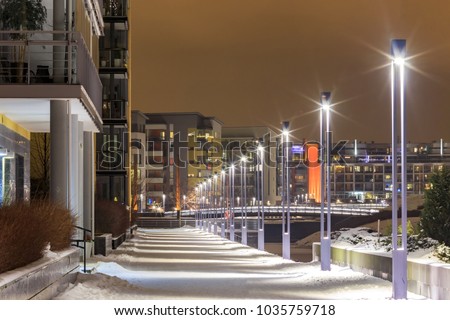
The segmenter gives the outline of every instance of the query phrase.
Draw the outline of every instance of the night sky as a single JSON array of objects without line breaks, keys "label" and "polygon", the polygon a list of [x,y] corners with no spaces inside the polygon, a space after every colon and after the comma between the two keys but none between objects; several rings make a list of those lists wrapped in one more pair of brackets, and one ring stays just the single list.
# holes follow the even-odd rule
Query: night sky
[{"label": "night sky", "polygon": [[389,51],[391,38],[406,38],[410,69],[407,73],[406,97],[408,124],[407,140],[418,142],[427,142],[443,138],[450,142],[450,0],[131,0],[132,108],[147,112],[199,112],[222,120],[225,126],[240,126],[263,125],[278,129],[282,120],[290,120],[296,138],[318,139],[319,117],[316,104],[322,91],[331,91],[334,112],[331,127],[335,139],[387,142],[391,140]]}]

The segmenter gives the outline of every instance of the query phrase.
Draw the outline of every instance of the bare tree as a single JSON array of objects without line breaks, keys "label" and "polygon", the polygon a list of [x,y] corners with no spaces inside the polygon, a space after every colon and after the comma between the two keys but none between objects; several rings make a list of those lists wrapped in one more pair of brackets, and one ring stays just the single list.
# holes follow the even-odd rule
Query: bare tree
[{"label": "bare tree", "polygon": [[49,195],[50,185],[50,133],[32,133],[30,143],[30,158],[31,180],[31,190],[33,199],[47,199]]}]

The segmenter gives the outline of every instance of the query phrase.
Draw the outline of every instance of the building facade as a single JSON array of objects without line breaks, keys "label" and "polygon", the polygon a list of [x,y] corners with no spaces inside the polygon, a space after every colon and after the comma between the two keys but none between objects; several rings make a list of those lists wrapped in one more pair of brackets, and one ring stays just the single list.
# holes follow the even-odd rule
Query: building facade
[{"label": "building facade", "polygon": [[212,117],[206,117],[199,113],[148,113],[144,114],[138,111],[133,111],[132,136],[132,154],[141,178],[136,180],[143,186],[141,194],[135,197],[141,199],[141,208],[147,210],[163,207],[167,210],[181,209],[193,203],[195,195],[194,190],[197,184],[222,169],[222,151],[220,142],[222,122]]},{"label": "building facade", "polygon": [[62,204],[73,212],[77,225],[92,229],[94,198],[93,194],[95,153],[94,148],[94,133],[101,131],[101,85],[96,64],[98,60],[98,39],[103,35],[103,22],[98,1],[90,0],[78,0],[56,1],[47,0],[43,2],[48,15],[41,31],[22,31],[13,28],[0,32],[0,57],[1,61],[0,80],[0,145],[2,181],[1,194],[3,204],[13,201],[30,201],[30,137],[32,132],[50,132],[51,145],[50,156],[51,163],[50,197],[53,201]]},{"label": "building facade", "polygon": [[[393,185],[392,176],[391,144],[387,143],[366,143],[354,141],[343,145],[338,154],[333,154],[333,163],[331,171],[331,190],[333,199],[349,199],[353,201],[378,201],[391,198]],[[429,143],[407,143],[407,194],[422,194],[431,187],[429,179],[432,174],[443,167],[450,165],[450,143],[441,140]],[[401,167],[398,163],[398,173],[402,172]]]},{"label": "building facade", "polygon": [[[260,126],[261,127],[223,127],[221,143],[223,150],[223,154],[222,159],[226,168],[234,164],[235,168],[235,197],[243,198],[244,192],[241,188],[244,184],[243,178],[244,168],[245,166],[246,186],[246,197],[248,205],[255,205],[257,198],[257,183],[262,177],[263,181],[264,191],[263,198],[266,205],[276,204],[280,197],[277,194],[277,140],[273,131],[269,128]],[[261,151],[263,151],[263,161],[261,161]],[[259,154],[257,148],[261,146],[263,150],[259,149]],[[241,163],[244,156],[246,161]]]},{"label": "building facade", "polygon": [[129,107],[129,86],[128,79],[129,71],[128,61],[129,29],[128,24],[129,0],[102,0],[102,9],[104,24],[104,37],[100,37],[99,52],[99,74],[103,86],[102,95],[102,110],[101,114],[103,122],[102,132],[97,135],[96,140],[97,156],[96,179],[96,198],[115,201],[126,204],[130,204],[130,172],[131,168],[130,161],[130,139],[131,111]]}]

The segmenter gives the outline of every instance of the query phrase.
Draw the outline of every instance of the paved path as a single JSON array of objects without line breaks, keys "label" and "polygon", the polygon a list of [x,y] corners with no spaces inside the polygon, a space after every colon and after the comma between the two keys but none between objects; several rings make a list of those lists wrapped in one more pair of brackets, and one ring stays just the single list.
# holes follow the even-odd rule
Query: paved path
[{"label": "paved path", "polygon": [[88,275],[81,274],[76,284],[58,298],[62,299],[250,299],[388,299],[391,295],[391,283],[344,268],[333,266],[331,271],[321,272],[319,263],[297,263],[266,252],[261,251],[191,228],[178,229],[140,229],[136,237],[126,242],[107,257],[96,256],[90,263],[97,263],[96,273]]}]

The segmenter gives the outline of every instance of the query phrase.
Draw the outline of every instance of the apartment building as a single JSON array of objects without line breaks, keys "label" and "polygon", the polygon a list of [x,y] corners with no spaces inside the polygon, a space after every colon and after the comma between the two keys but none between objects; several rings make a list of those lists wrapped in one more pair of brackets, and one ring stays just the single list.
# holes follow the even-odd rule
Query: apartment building
[{"label": "apartment building", "polygon": [[125,0],[102,0],[101,4],[104,23],[104,37],[100,37],[99,48],[99,73],[103,88],[102,93],[102,107],[101,114],[103,122],[102,131],[97,136],[96,198],[100,199],[113,200],[121,203],[130,204],[131,183],[130,176],[130,154],[128,150],[130,146],[131,111],[129,107],[129,87],[128,78],[129,72],[128,57],[129,23],[128,19],[129,1]]},{"label": "apartment building", "polygon": [[50,196],[53,201],[63,204],[75,214],[77,225],[92,229],[94,195],[94,134],[100,131],[102,126],[101,113],[102,108],[101,97],[102,86],[98,74],[96,64],[98,60],[98,40],[103,34],[103,21],[98,1],[90,0],[75,0],[59,1],[43,0],[47,14],[42,31],[22,30],[3,24],[0,33],[0,128],[1,202],[30,201],[30,136],[32,132],[49,132],[51,140],[51,169]]},{"label": "apartment building", "polygon": [[[244,191],[240,185],[244,186],[243,175],[245,169],[246,182],[245,180],[247,205],[254,205],[257,198],[257,183],[262,179],[264,180],[263,187],[264,194],[263,196],[265,204],[275,204],[280,198],[277,194],[277,141],[275,133],[270,128],[262,126],[253,126],[251,127],[223,127],[221,142],[223,150],[223,154],[222,159],[226,167],[233,165],[235,166],[235,196],[243,200]],[[261,149],[257,150],[259,146],[263,147],[263,161],[261,161]],[[240,161],[245,157],[246,161]]]},{"label": "apartment building", "polygon": [[189,200],[194,193],[195,186],[206,178],[222,169],[222,154],[220,140],[221,136],[222,122],[214,117],[207,117],[195,112],[177,113],[148,113],[144,114],[138,111],[133,111],[132,122],[132,157],[141,178],[137,179],[142,186],[141,193],[137,198],[141,198],[141,208],[147,210],[163,207],[167,210],[181,209]]},{"label": "apartment building", "polygon": [[[393,160],[391,156],[391,144],[383,143],[352,141],[344,144],[338,154],[333,155],[333,163],[331,171],[331,187],[332,197],[336,199],[350,199],[356,201],[375,201],[391,198],[393,184],[392,177],[392,170]],[[433,172],[440,169],[444,166],[450,165],[450,144],[441,140],[428,143],[407,143],[407,194],[422,194],[431,187],[429,179]],[[401,167],[398,163],[398,172],[400,173]],[[400,182],[397,187],[400,188]]]}]

